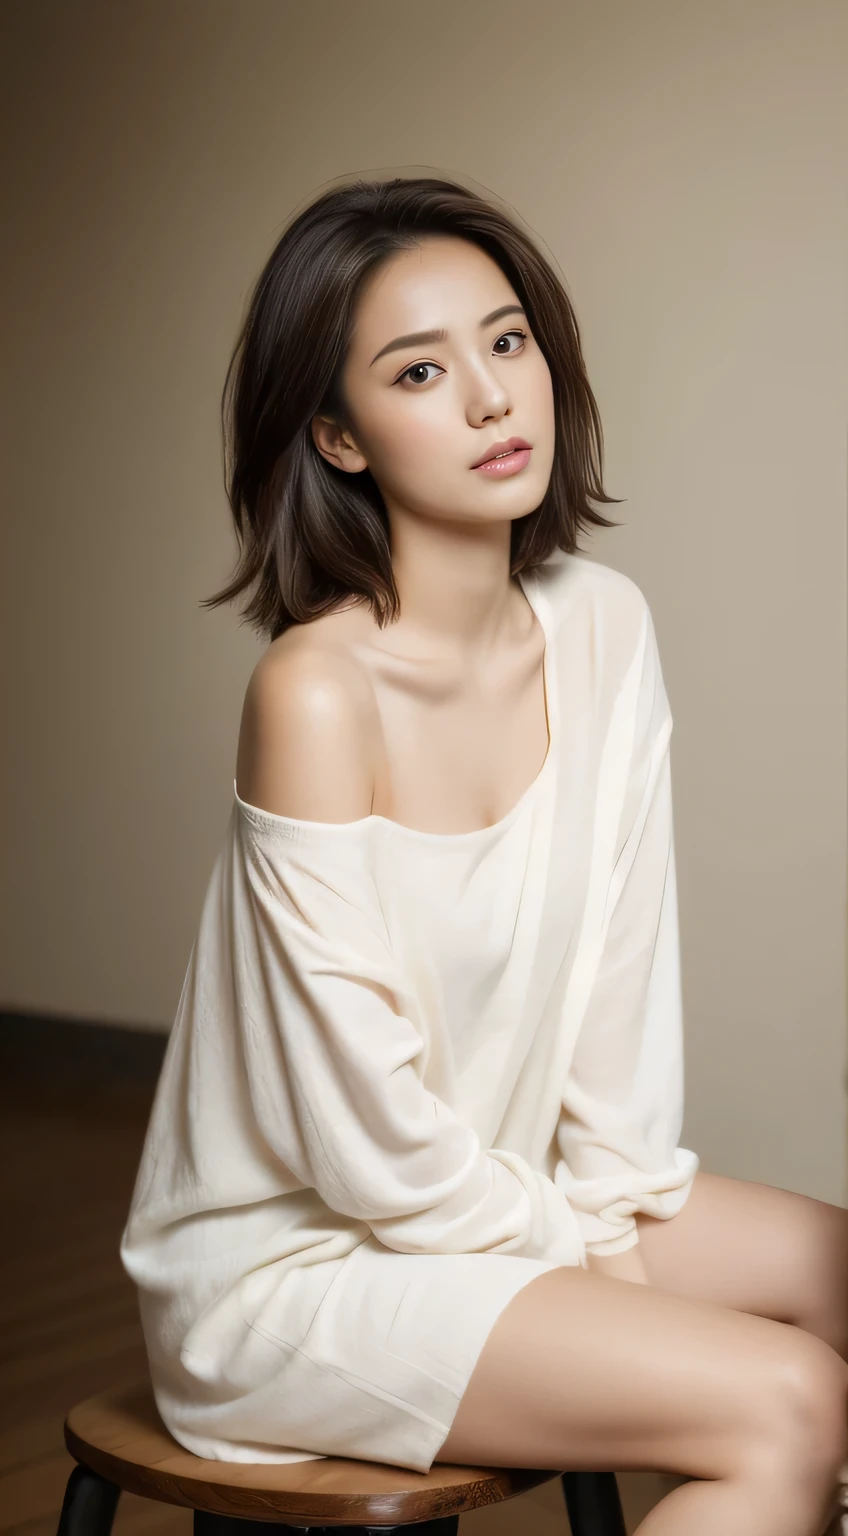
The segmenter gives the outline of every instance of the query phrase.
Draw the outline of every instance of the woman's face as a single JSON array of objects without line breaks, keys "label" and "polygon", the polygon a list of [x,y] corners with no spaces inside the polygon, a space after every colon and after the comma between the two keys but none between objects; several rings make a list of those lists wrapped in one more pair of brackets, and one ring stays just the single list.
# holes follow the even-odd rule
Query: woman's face
[{"label": "woman's face", "polygon": [[[315,443],[336,466],[354,472],[369,468],[389,509],[429,518],[474,523],[510,521],[536,509],[543,499],[551,473],[556,435],[551,374],[512,286],[495,261],[475,245],[457,237],[430,237],[413,249],[396,254],[367,279],[358,303],[352,339],[340,382],[352,429],[344,433],[322,417],[313,421]],[[472,468],[484,454],[515,436],[530,445],[530,453],[502,461],[513,473]],[[415,333],[443,330],[442,338],[416,339]]]}]

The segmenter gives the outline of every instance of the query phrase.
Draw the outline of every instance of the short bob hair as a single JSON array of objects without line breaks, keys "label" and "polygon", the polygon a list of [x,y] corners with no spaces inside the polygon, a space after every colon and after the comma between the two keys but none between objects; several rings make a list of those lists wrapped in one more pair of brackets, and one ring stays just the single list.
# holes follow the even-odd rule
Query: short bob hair
[{"label": "short bob hair", "polygon": [[562,282],[534,244],[506,212],[459,184],[430,177],[397,177],[386,181],[360,179],[320,195],[287,225],[254,288],[226,377],[222,400],[225,484],[241,554],[231,583],[201,605],[214,608],[258,584],[242,615],[261,635],[273,640],[294,623],[310,621],[348,598],[365,597],[381,627],[398,616],[400,605],[392,571],[389,522],[379,488],[367,469],[355,475],[335,468],[316,449],[310,425],[315,414],[325,414],[350,428],[339,386],[360,288],[376,267],[430,235],[453,235],[478,245],[496,261],[519,297],[552,375],[556,421],[553,468],[542,504],[511,523],[510,575],[544,562],[557,547],[573,553],[582,526],[619,526],[593,509],[588,502],[613,503],[602,487],[603,436],[598,409],[587,378],[576,317]]}]

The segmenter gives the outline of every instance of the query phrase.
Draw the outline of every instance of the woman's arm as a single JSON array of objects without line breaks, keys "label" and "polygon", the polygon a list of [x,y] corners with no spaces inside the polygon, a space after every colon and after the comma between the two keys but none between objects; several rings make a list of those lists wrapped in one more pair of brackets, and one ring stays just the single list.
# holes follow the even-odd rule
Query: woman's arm
[{"label": "woman's arm", "polygon": [[[641,642],[617,705],[628,709],[632,724],[627,777],[620,813],[596,969],[563,1092],[557,1137],[561,1158],[554,1177],[577,1214],[589,1254],[621,1257],[636,1265],[629,1251],[638,1243],[637,1210],[661,1219],[675,1215],[687,1198],[699,1161],[696,1154],[678,1145],[683,1116],[683,1030],[677,898],[671,787],[670,742],[672,725],[650,613],[645,604]],[[622,751],[620,737],[611,733],[607,750]]]}]

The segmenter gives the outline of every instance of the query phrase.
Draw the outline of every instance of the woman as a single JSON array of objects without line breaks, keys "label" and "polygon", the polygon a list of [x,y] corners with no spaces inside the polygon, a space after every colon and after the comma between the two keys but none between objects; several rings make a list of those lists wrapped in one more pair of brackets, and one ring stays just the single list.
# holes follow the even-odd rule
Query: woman
[{"label": "woman", "polygon": [[286,229],[256,286],[225,390],[228,489],[241,545],[241,566],[215,605],[256,586],[244,613],[269,642],[246,688],[228,833],[213,870],[156,1097],[121,1253],[137,1285],[158,1408],[177,1440],[198,1454],[234,1461],[292,1461],[324,1455],[356,1456],[427,1471],[434,1461],[553,1468],[659,1468],[688,1477],[642,1521],[641,1536],[819,1536],[846,1452],[848,1212],[792,1193],[707,1174],[681,1146],[683,1059],[669,748],[671,719],[650,611],[635,583],[577,551],[579,529],[600,524],[602,435],[573,312],[559,279],[513,219],[459,186],[431,179],[340,187],[315,200]]}]

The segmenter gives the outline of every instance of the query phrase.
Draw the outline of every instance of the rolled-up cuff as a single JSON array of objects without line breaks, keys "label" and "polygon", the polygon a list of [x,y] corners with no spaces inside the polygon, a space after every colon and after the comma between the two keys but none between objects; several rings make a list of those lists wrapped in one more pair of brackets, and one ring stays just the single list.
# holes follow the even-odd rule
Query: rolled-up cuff
[{"label": "rolled-up cuff", "polygon": [[[674,1149],[666,1167],[645,1170],[627,1164],[613,1172],[588,1172],[589,1159],[586,1148],[581,1148],[581,1174],[577,1178],[562,1158],[555,1169],[554,1181],[569,1202],[577,1219],[587,1250],[612,1254],[623,1251],[637,1243],[636,1216],[639,1212],[660,1219],[667,1219],[677,1214],[688,1199],[699,1164],[699,1157],[692,1151],[679,1146]],[[602,1156],[596,1154],[591,1159],[596,1168],[602,1163]]]},{"label": "rolled-up cuff", "polygon": [[586,1253],[602,1257],[622,1253],[639,1244],[638,1228],[634,1220],[633,1228],[619,1236],[597,1241],[586,1242]]},{"label": "rolled-up cuff", "polygon": [[619,1222],[610,1222],[593,1213],[576,1210],[575,1214],[584,1242],[587,1254],[609,1255],[625,1251],[639,1242],[639,1236],[635,1216],[630,1216]]}]

